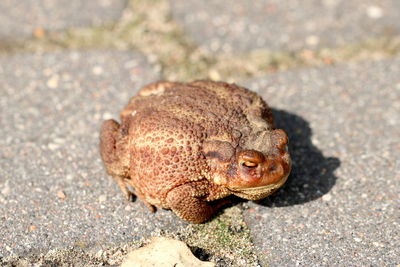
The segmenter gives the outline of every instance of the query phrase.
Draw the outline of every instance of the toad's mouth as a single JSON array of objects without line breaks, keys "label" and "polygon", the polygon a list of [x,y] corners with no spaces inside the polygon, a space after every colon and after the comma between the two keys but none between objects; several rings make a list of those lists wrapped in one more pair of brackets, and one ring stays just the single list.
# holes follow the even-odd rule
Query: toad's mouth
[{"label": "toad's mouth", "polygon": [[263,192],[271,192],[271,193],[282,186],[286,181],[289,175],[289,172],[287,175],[283,177],[276,183],[261,186],[253,187],[231,187],[227,189],[234,193],[240,193],[249,194]]}]

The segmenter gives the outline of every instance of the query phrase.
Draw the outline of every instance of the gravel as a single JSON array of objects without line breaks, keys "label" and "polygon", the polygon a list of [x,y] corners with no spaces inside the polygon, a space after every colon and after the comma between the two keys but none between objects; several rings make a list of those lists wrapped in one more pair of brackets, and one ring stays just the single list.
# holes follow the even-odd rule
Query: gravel
[{"label": "gravel", "polygon": [[[400,125],[400,58],[383,61],[366,62],[288,72],[253,79],[242,84],[260,93],[273,108],[278,126],[286,130],[290,137],[290,148],[293,160],[293,171],[286,186],[275,195],[259,203],[244,203],[244,216],[262,264],[270,266],[324,266],[395,265],[400,263],[399,207],[400,183],[400,153],[398,129]],[[140,201],[128,203],[110,177],[106,175],[98,153],[98,135],[101,122],[105,119],[118,117],[118,112],[138,88],[161,77],[159,73],[140,53],[108,50],[94,50],[39,54],[23,54],[0,57],[0,123],[0,196],[0,258],[9,256],[44,253],[57,249],[102,249],[108,246],[114,247],[164,233],[184,233],[187,224],[168,211],[160,210],[152,215]]]},{"label": "gravel", "polygon": [[238,0],[234,1],[226,0],[211,0],[207,1],[187,0],[169,0],[172,6],[171,10],[174,16],[183,26],[188,35],[196,41],[204,48],[212,52],[244,52],[254,49],[265,48],[271,50],[286,50],[313,49],[319,47],[333,47],[360,42],[376,37],[385,37],[400,34],[400,25],[398,17],[400,10],[400,2],[396,0],[326,0],[322,1],[310,0],[297,1],[263,0],[256,1]]},{"label": "gravel", "polygon": [[0,87],[2,92],[0,98],[0,136],[0,239],[0,257],[45,252],[51,249],[76,247],[81,248],[116,246],[124,242],[137,241],[162,229],[166,231],[176,229],[185,224],[170,212],[161,210],[153,214],[139,201],[128,203],[116,185],[106,174],[99,156],[98,145],[99,128],[102,121],[109,118],[118,118],[118,112],[141,86],[159,79],[159,73],[146,61],[145,57],[138,53],[100,50],[82,52],[75,51],[40,55],[22,54],[21,55],[0,57]]},{"label": "gravel", "polygon": [[293,171],[286,186],[276,194],[258,204],[248,202],[245,218],[262,261],[267,266],[393,266],[400,263],[400,145],[400,75],[400,58],[388,60],[310,69],[293,72],[288,72],[247,80],[246,85],[262,94],[274,110],[278,126],[288,130],[293,160]]},{"label": "gravel", "polygon": [[39,36],[42,34],[42,30],[53,30],[51,31],[66,29],[72,27],[83,27],[96,26],[115,21],[120,17],[127,4],[128,0],[97,0],[93,1],[77,0],[43,0],[39,1],[33,0],[26,0],[22,1],[16,0],[2,0],[0,3],[0,41],[8,41],[16,39],[30,38],[33,34]]}]

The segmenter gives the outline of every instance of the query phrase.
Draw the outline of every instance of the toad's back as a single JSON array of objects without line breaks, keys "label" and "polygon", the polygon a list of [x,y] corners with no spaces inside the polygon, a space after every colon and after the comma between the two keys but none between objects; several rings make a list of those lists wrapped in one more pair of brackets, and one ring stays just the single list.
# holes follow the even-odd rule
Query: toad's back
[{"label": "toad's back", "polygon": [[256,94],[238,86],[221,83],[199,81],[187,84],[164,82],[152,84],[140,90],[137,96],[133,97],[121,114],[121,129],[129,137],[130,171],[131,183],[141,198],[147,199],[150,204],[166,207],[163,201],[167,193],[173,188],[191,181],[203,181],[205,187],[209,186],[208,181],[209,169],[202,148],[203,142],[208,139],[214,139],[228,142],[237,147],[240,138],[250,128],[248,116],[261,117],[272,124],[271,119],[265,104]]}]

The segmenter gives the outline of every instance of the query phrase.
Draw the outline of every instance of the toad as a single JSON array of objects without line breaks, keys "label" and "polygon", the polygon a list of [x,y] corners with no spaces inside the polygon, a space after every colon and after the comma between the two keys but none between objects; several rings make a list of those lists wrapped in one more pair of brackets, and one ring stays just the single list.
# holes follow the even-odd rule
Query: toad
[{"label": "toad", "polygon": [[134,194],[154,211],[154,207],[170,209],[181,218],[192,223],[201,223],[207,221],[225,203],[224,198],[231,195],[250,200],[262,199],[271,194],[284,184],[291,170],[291,162],[287,147],[288,137],[282,129],[275,129],[271,110],[259,95],[243,87],[222,82],[202,81],[195,81],[190,83],[170,82],[157,82],[144,87],[129,102],[120,114],[120,123],[111,119],[102,123],[100,138],[100,153],[108,174],[113,177],[126,197],[130,200]]}]

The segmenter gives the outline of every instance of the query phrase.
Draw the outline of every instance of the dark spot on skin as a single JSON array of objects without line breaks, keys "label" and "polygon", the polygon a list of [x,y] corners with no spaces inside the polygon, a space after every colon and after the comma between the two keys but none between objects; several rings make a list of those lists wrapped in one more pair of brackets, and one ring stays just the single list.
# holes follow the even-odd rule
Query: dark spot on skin
[{"label": "dark spot on skin", "polygon": [[218,130],[214,128],[212,128],[208,130],[207,133],[208,136],[213,136],[218,134]]},{"label": "dark spot on skin", "polygon": [[128,128],[126,127],[122,127],[121,130],[121,134],[124,135],[128,135]]},{"label": "dark spot on skin", "polygon": [[271,164],[269,167],[268,171],[271,172],[275,172],[277,169],[277,165],[275,164]]},{"label": "dark spot on skin", "polygon": [[215,158],[221,160],[221,161],[225,159],[224,158],[219,152],[213,151],[211,151],[207,153],[204,155],[208,158]]},{"label": "dark spot on skin", "polygon": [[236,163],[233,163],[232,165],[231,163],[227,171],[227,175],[231,177],[237,176],[236,175],[237,171],[237,167]]}]

